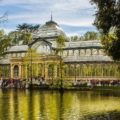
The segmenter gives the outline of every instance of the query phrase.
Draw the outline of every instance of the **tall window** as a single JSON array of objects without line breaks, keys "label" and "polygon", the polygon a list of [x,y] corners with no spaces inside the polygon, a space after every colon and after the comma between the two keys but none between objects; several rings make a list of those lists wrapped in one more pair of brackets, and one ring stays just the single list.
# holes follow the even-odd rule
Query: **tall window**
[{"label": "tall window", "polygon": [[19,75],[19,68],[16,64],[14,67],[14,77],[18,77]]}]

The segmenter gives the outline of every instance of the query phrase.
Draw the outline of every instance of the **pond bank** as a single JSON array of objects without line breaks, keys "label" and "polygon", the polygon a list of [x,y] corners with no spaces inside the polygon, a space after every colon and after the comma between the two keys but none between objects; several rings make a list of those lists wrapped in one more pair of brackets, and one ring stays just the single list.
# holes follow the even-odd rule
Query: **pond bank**
[{"label": "pond bank", "polygon": [[97,91],[102,90],[110,90],[108,91],[115,90],[120,91],[120,86],[91,86],[87,87],[89,86],[83,87],[76,87],[70,86],[72,87],[68,86],[70,87],[61,87],[53,86],[55,87],[51,86],[34,86],[34,85],[31,87],[27,89],[34,90],[34,89],[41,90],[52,90],[65,91],[95,91],[99,90]]},{"label": "pond bank", "polygon": [[5,89],[28,89],[32,90],[33,89],[50,90],[61,90],[59,91],[66,90],[74,90],[72,91],[77,90],[86,91],[95,90],[93,91],[99,90],[120,90],[120,82],[119,80],[115,81],[99,81],[95,80],[89,81],[91,80],[81,81],[83,80],[71,81],[59,80],[53,81],[55,82],[48,80],[50,81],[42,80],[27,81],[25,80],[26,81],[18,80],[0,80],[0,88]]}]

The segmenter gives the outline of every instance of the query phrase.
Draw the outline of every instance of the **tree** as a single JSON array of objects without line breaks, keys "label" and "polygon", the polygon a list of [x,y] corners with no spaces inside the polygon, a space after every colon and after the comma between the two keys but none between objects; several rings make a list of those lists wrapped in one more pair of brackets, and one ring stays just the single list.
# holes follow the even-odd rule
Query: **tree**
[{"label": "tree", "polygon": [[83,35],[83,39],[86,40],[97,40],[99,37],[98,33],[93,31],[89,31],[87,32]]},{"label": "tree", "polygon": [[22,24],[20,26],[20,23],[17,27],[17,32],[20,34],[18,35],[19,37],[18,36],[19,40],[23,40],[23,44],[29,44],[32,40],[32,33],[36,31],[37,30],[39,30],[37,29],[41,26],[37,24],[35,25],[24,23]]},{"label": "tree", "polygon": [[9,45],[10,47],[11,41],[11,39],[5,34],[3,30],[0,30],[0,56],[2,56],[4,52],[7,48]]},{"label": "tree", "polygon": [[95,4],[97,6],[96,17],[94,24],[98,29],[102,35],[102,42],[108,55],[113,56],[111,57],[115,60],[120,60],[120,0],[91,0],[92,4]]},{"label": "tree", "polygon": [[79,38],[76,34],[75,36],[71,36],[71,41],[78,41],[79,39]]},{"label": "tree", "polygon": [[32,33],[39,28],[39,25],[35,24],[37,25],[34,25],[25,23],[21,25],[19,25],[17,26],[17,30],[15,31],[10,32],[8,35],[12,40],[11,43],[12,45],[21,44],[29,44],[32,40]]},{"label": "tree", "polygon": [[20,38],[22,41],[23,39],[23,44],[25,44],[25,45],[30,43],[32,40],[32,34],[29,32],[25,32],[27,33],[22,32]]},{"label": "tree", "polygon": [[32,25],[30,24],[29,26],[27,23],[23,23],[23,24],[20,25],[20,23],[17,27],[17,30],[20,31],[24,31],[29,32]]},{"label": "tree", "polygon": [[30,43],[32,40],[32,33],[28,32],[18,31],[13,31],[9,33],[8,36],[12,39],[11,43],[12,45],[23,44],[25,45]]},{"label": "tree", "polygon": [[87,41],[88,40],[98,40],[99,38],[99,33],[97,32],[91,31],[86,32],[84,35],[81,36],[78,36],[74,35],[76,36],[71,36],[71,41],[75,41],[74,42],[83,40]]},{"label": "tree", "polygon": [[39,30],[37,29],[41,26],[37,24],[35,25],[24,23],[22,24],[20,26],[20,23],[17,27],[18,32],[19,31],[28,32],[33,32],[37,30]]},{"label": "tree", "polygon": [[13,31],[9,33],[8,36],[11,40],[11,45],[14,45],[19,44],[20,40],[21,33],[18,31]]},{"label": "tree", "polygon": [[37,77],[39,76],[36,76],[36,67],[35,69],[36,65],[35,67],[33,63],[33,58],[36,59],[40,56],[39,55],[36,51],[36,50],[31,48],[31,46],[30,46],[27,53],[26,54],[23,58],[24,65],[28,66],[27,67],[28,76],[27,74],[28,78],[30,78],[31,79],[31,83],[32,85],[32,78],[33,76]]},{"label": "tree", "polygon": [[60,58],[61,56],[60,61],[60,76],[61,86],[60,86],[62,90],[63,84],[62,76],[63,78],[62,71],[62,55],[63,49],[65,45],[65,37],[63,35],[59,35],[61,36],[58,36],[57,40],[56,38],[57,48],[56,53],[60,53]]}]

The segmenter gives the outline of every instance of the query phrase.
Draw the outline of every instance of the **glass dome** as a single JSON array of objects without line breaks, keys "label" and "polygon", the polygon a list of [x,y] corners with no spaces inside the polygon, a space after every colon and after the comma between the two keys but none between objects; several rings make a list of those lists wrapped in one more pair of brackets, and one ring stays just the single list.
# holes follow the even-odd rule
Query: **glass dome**
[{"label": "glass dome", "polygon": [[57,23],[51,20],[47,22],[38,29],[38,30],[34,35],[35,38],[44,37],[55,37],[61,35],[62,35],[66,36],[62,29],[60,27]]}]

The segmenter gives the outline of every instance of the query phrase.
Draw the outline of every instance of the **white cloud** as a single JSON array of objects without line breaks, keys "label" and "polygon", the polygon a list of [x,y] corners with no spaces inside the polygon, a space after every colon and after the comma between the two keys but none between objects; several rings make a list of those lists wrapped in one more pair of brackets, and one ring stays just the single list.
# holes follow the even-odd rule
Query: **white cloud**
[{"label": "white cloud", "polygon": [[6,5],[17,4],[42,4],[43,3],[47,5],[48,4],[50,4],[54,6],[55,7],[59,8],[68,6],[72,7],[70,6],[74,7],[72,6],[80,7],[81,6],[82,7],[83,5],[83,8],[90,6],[89,1],[90,0],[50,0],[52,1],[48,0],[3,0],[1,1],[2,5]]},{"label": "white cloud", "polygon": [[72,11],[76,11],[81,9],[90,8],[91,6],[90,1],[88,0],[66,0],[66,2],[63,0],[60,1],[60,0],[59,1],[61,2],[56,2],[52,7],[54,11],[54,9],[57,10],[63,10]]},{"label": "white cloud", "polygon": [[[13,11],[9,13],[8,20],[8,28],[15,28],[16,24],[20,24],[24,22],[28,23],[41,24],[45,23],[46,21],[50,20],[50,15],[52,10],[53,14],[53,20],[55,20],[58,24],[62,25],[71,26],[92,26],[93,20],[94,22],[94,18],[92,15],[94,14],[94,10],[92,5],[90,4],[90,0],[3,0],[1,4],[2,5],[9,9],[15,6],[14,13]],[[5,30],[8,31],[10,31],[10,29]],[[18,6],[19,10],[17,8]],[[73,32],[74,34],[74,31]]]},{"label": "white cloud", "polygon": [[20,4],[39,4],[44,2],[45,1],[37,0],[2,0],[1,3],[3,5],[10,5],[13,4],[11,5]]},{"label": "white cloud", "polygon": [[57,20],[59,24],[61,24],[71,26],[77,26],[75,27],[80,26],[92,26],[93,22],[93,18],[88,19],[84,18],[80,19],[63,19],[65,20],[61,19]]},{"label": "white cloud", "polygon": [[[11,21],[25,22],[39,24],[43,23],[42,24],[49,20],[50,20],[50,13],[48,16],[47,12],[45,15],[45,13],[39,14],[39,12],[37,13],[32,14],[30,13],[24,13],[16,15],[9,15],[8,19]],[[94,22],[94,18],[93,16],[89,17],[85,16],[81,17],[77,16],[79,17],[75,17],[67,18],[67,16],[59,16],[56,14],[55,14],[56,16],[53,15],[53,20],[54,20],[59,24],[74,26],[92,26],[93,20]],[[59,17],[56,17],[57,16]]]}]

